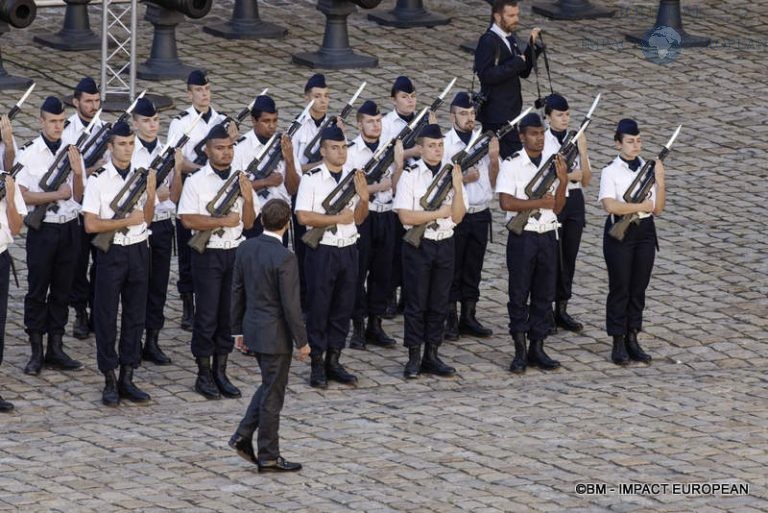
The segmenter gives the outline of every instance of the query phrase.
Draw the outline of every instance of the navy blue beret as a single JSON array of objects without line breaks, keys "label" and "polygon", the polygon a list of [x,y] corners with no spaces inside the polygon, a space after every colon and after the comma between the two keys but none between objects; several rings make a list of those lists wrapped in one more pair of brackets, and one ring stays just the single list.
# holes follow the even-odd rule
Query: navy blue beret
[{"label": "navy blue beret", "polygon": [[152,101],[146,98],[140,98],[137,102],[133,112],[134,115],[149,117],[154,117],[157,113],[156,107]]},{"label": "navy blue beret", "polygon": [[80,81],[75,88],[75,92],[78,92],[90,94],[98,94],[99,90],[94,79],[90,77],[84,77]]},{"label": "navy blue beret", "polygon": [[219,123],[213,126],[206,136],[206,141],[217,139],[229,139],[230,137],[229,133],[223,124]]},{"label": "navy blue beret", "polygon": [[623,134],[637,136],[640,132],[639,127],[636,121],[628,118],[623,118],[625,119],[620,120],[617,126],[616,132],[616,136]]},{"label": "navy blue beret", "polygon": [[564,112],[569,110],[569,106],[567,100],[562,96],[558,94],[552,94],[546,97],[545,104],[549,109]]},{"label": "navy blue beret", "polygon": [[530,113],[523,117],[523,118],[519,123],[519,129],[523,129],[529,127],[543,127],[543,123],[539,114],[535,113]]},{"label": "navy blue beret", "polygon": [[129,125],[125,122],[120,121],[120,122],[115,123],[112,127],[110,131],[110,136],[117,136],[126,137],[130,136],[134,133]]},{"label": "navy blue beret", "polygon": [[404,76],[398,76],[395,80],[391,90],[391,96],[395,96],[396,92],[401,91],[410,94],[414,92],[415,88],[412,82],[408,77]]},{"label": "navy blue beret", "polygon": [[201,70],[194,70],[188,74],[187,85],[191,85],[202,86],[208,84],[209,82],[208,78],[205,72]]},{"label": "navy blue beret", "polygon": [[467,108],[472,108],[473,104],[469,95],[467,92],[458,92],[455,96],[451,104],[452,107]]},{"label": "navy blue beret", "polygon": [[366,100],[360,107],[357,112],[358,114],[362,114],[371,116],[375,116],[381,114],[377,104],[371,100]]},{"label": "navy blue beret", "polygon": [[44,101],[41,107],[41,111],[42,111],[57,115],[64,113],[64,106],[60,100],[56,97],[52,96],[48,96]]},{"label": "navy blue beret", "polygon": [[345,141],[344,135],[341,129],[337,126],[331,126],[324,129],[321,135],[321,141],[327,140],[338,141]]},{"label": "navy blue beret", "polygon": [[306,94],[313,88],[327,88],[324,74],[318,73],[310,77],[306,84],[304,90]]},{"label": "navy blue beret", "polygon": [[434,139],[442,139],[443,137],[439,124],[428,124],[418,133],[418,137],[424,137]]},{"label": "navy blue beret", "polygon": [[270,113],[277,113],[276,105],[273,99],[266,95],[261,95],[257,96],[251,109],[251,114],[255,117],[259,115],[263,112]]}]

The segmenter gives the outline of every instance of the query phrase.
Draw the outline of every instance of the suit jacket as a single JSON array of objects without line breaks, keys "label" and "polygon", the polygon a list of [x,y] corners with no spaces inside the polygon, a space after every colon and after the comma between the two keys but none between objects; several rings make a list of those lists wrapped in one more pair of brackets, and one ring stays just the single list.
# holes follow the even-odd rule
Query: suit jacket
[{"label": "suit jacket", "polygon": [[484,124],[501,124],[513,119],[522,111],[522,99],[520,78],[527,78],[533,68],[533,61],[536,57],[532,47],[526,43],[521,43],[518,39],[518,45],[521,53],[525,55],[525,61],[513,54],[499,35],[489,29],[480,38],[475,52],[474,67],[481,85],[481,91],[487,98],[478,115],[479,121]]},{"label": "suit jacket", "polygon": [[231,310],[232,334],[243,334],[245,344],[251,351],[267,354],[290,354],[292,350],[292,341],[298,349],[308,343],[300,303],[299,278],[297,258],[275,238],[264,234],[255,238],[245,241],[237,249],[233,276]]}]

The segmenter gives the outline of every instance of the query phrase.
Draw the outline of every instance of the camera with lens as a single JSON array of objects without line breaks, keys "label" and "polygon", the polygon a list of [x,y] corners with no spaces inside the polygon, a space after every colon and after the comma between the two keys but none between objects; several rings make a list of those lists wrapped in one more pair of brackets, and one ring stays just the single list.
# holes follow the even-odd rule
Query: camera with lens
[{"label": "camera with lens", "polygon": [[481,91],[476,92],[471,92],[471,100],[475,108],[475,112],[479,112],[482,107],[488,99],[486,94]]}]

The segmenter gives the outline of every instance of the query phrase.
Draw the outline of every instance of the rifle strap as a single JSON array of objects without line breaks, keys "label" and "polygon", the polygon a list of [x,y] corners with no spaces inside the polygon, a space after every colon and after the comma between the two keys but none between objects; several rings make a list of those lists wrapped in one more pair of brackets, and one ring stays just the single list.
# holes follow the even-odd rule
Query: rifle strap
[{"label": "rifle strap", "polygon": [[551,77],[550,67],[548,57],[546,46],[544,42],[541,34],[539,34],[539,38],[542,44],[542,53],[544,60],[545,67],[547,74],[551,94],[554,94]]}]

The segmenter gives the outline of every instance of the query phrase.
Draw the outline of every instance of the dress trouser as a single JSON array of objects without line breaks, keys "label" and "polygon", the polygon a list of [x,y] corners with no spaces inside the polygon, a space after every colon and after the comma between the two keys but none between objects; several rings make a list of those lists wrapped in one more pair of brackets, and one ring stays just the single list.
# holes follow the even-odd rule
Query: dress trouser
[{"label": "dress trouser", "polygon": [[[77,253],[76,263],[73,272],[73,276],[69,302],[72,307],[78,309],[86,309],[89,305],[93,308],[94,294],[94,285],[96,269],[96,250],[91,244],[94,235],[90,234],[85,231],[85,225],[83,217],[81,213],[78,217],[78,221],[80,233],[79,246]],[[90,271],[89,270],[89,262],[91,262]]]},{"label": "dress trouser", "polygon": [[26,238],[26,243],[28,291],[24,301],[24,320],[27,333],[37,333],[64,334],[66,326],[74,273],[81,248],[81,228],[76,219],[62,224],[43,222],[39,230],[29,229]]},{"label": "dress trouser", "polygon": [[487,246],[491,215],[490,208],[473,214],[466,214],[463,220],[454,229],[455,251],[455,269],[450,294],[451,302],[477,302],[480,296],[479,287],[484,259]]},{"label": "dress trouser", "polygon": [[193,250],[191,258],[192,275],[194,282],[196,304],[191,345],[191,352],[196,357],[209,357],[215,355],[228,354],[232,352],[234,345],[231,332],[230,309],[233,271],[236,252],[236,248],[226,249],[208,249],[201,254]]},{"label": "dress trouser", "polygon": [[585,208],[584,197],[581,189],[570,189],[564,208],[558,216],[558,220],[561,225],[559,229],[559,236],[561,249],[558,253],[558,266],[556,296],[556,301],[565,301],[570,300],[572,293],[572,286],[576,263],[583,231],[585,224]]},{"label": "dress trouser", "polygon": [[159,330],[163,328],[165,320],[164,312],[167,296],[167,289],[169,281],[174,233],[174,225],[171,219],[151,223],[151,233],[149,237],[149,244],[150,254],[148,295],[146,317],[146,328]]},{"label": "dress trouser", "polygon": [[507,244],[508,294],[509,334],[528,333],[530,340],[545,340],[552,324],[551,307],[555,294],[557,268],[556,263],[557,242],[554,230],[541,234],[524,230],[520,236],[509,232]]},{"label": "dress trouser", "polygon": [[644,218],[637,225],[633,224],[627,229],[624,241],[619,241],[609,235],[613,216],[608,216],[605,225],[603,251],[609,277],[609,292],[606,304],[606,328],[609,336],[626,334],[630,330],[641,330],[643,309],[645,305],[645,292],[649,284],[655,259],[656,247],[656,233],[653,217]]},{"label": "dress trouser", "polygon": [[240,422],[237,432],[246,439],[251,439],[258,428],[257,443],[257,456],[260,461],[268,461],[275,460],[280,455],[279,448],[279,427],[280,413],[283,406],[291,361],[291,354],[274,354],[256,353],[256,357],[261,372],[262,382],[253,396],[244,417]]},{"label": "dress trouser", "polygon": [[340,248],[321,244],[315,249],[306,247],[305,265],[307,284],[307,333],[312,353],[321,353],[329,349],[344,349],[354,307],[358,268],[358,251],[355,244]]},{"label": "dress trouser", "polygon": [[407,243],[402,244],[403,281],[405,292],[404,330],[404,343],[406,347],[418,346],[424,343],[439,346],[442,342],[444,334],[444,324],[449,308],[449,294],[454,271],[455,250],[454,245],[454,236],[440,241],[423,239],[418,249]]},{"label": "dress trouser", "polygon": [[[113,243],[108,252],[96,251],[97,267],[95,282],[95,300],[93,308],[93,315],[97,352],[97,362],[99,370],[103,372],[115,369],[120,365],[127,365],[137,369],[141,361],[141,344],[145,323],[148,282],[149,252],[148,243],[144,241],[125,246]],[[117,337],[117,317],[119,303],[122,308],[118,352],[114,351]]]},{"label": "dress trouser", "polygon": [[353,317],[359,319],[369,315],[379,316],[384,315],[389,296],[392,273],[396,232],[396,214],[391,212],[370,212],[363,224],[357,227],[360,237],[357,242],[359,254],[359,260],[356,297]]}]

